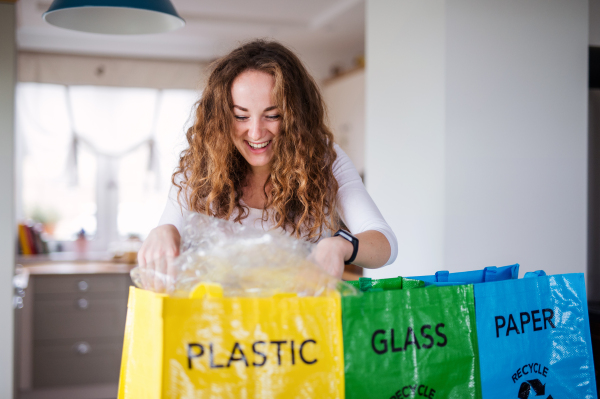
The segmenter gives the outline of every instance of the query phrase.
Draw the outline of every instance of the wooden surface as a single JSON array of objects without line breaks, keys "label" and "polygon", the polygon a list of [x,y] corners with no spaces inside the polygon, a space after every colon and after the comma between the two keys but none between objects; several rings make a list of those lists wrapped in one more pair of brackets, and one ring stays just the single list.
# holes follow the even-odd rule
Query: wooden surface
[{"label": "wooden surface", "polygon": [[[27,272],[33,275],[68,274],[118,274],[122,273],[127,274],[137,265],[135,264],[114,261],[109,257],[105,255],[91,256],[87,259],[79,259],[70,254],[63,254],[56,256],[56,253],[51,256],[39,256],[19,257],[16,262],[21,264]],[[342,278],[344,281],[357,280],[363,275],[363,268],[353,265],[346,265]]]},{"label": "wooden surface", "polygon": [[84,262],[45,262],[29,264],[23,264],[23,268],[32,275],[44,275],[57,274],[61,275],[68,274],[128,274],[135,265],[135,264],[104,262]]},{"label": "wooden surface", "polygon": [[[83,262],[79,263],[71,262],[42,262],[44,263],[23,265],[24,269],[32,275],[57,275],[80,274],[127,274],[137,265],[121,263],[97,262]],[[345,281],[357,280],[363,275],[352,271],[344,271],[342,278]]]},{"label": "wooden surface", "polygon": [[344,271],[343,273],[342,280],[347,281],[351,281],[358,280],[361,276],[362,278],[362,273],[360,274],[348,271]]},{"label": "wooden surface", "polygon": [[96,252],[90,251],[83,254],[75,253],[77,252],[56,252],[48,254],[34,255],[19,255],[16,260],[17,263],[25,265],[26,264],[32,264],[52,262],[75,262],[79,263],[94,262],[102,262],[125,263],[122,259],[117,259],[110,253],[103,251]]},{"label": "wooden surface", "polygon": [[340,71],[338,74],[324,80],[323,82],[323,86],[325,86],[335,82],[336,81],[346,76],[350,75],[354,73],[359,72],[364,70],[364,66],[358,65],[348,70]]}]

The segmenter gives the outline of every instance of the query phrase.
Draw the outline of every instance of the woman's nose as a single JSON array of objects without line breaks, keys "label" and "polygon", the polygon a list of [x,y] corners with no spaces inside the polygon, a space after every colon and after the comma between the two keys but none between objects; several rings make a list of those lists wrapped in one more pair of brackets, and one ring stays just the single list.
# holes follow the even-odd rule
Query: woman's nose
[{"label": "woman's nose", "polygon": [[263,135],[263,126],[261,121],[260,118],[254,118],[251,122],[251,124],[249,129],[248,136],[251,140],[256,141],[258,141]]}]

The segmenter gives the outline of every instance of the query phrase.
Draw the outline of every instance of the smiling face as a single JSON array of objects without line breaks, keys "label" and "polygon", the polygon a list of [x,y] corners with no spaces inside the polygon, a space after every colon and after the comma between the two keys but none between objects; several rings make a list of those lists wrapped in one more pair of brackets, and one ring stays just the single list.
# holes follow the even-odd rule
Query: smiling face
[{"label": "smiling face", "polygon": [[270,173],[273,155],[272,141],[279,133],[281,122],[280,110],[275,106],[272,96],[275,81],[272,76],[264,72],[249,70],[238,75],[233,82],[231,89],[233,104],[234,124],[233,141],[238,150],[251,166],[254,173]]}]

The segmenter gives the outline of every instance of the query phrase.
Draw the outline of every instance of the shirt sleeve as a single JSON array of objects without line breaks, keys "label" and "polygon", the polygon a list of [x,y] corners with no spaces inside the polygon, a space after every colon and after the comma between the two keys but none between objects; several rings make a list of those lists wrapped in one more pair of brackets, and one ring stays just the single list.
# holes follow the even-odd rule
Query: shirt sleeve
[{"label": "shirt sleeve", "polygon": [[389,242],[391,249],[390,257],[385,265],[392,264],[396,259],[398,252],[398,245],[396,237],[367,191],[355,167],[350,159],[344,151],[335,143],[334,148],[337,154],[337,158],[333,166],[333,172],[338,182],[339,188],[337,197],[338,203],[338,212],[345,225],[349,228],[351,233],[356,234],[370,230],[374,230],[383,234]]},{"label": "shirt sleeve", "polygon": [[162,225],[171,224],[175,226],[180,234],[182,235],[185,216],[187,214],[188,210],[184,197],[184,193],[182,190],[182,195],[180,196],[181,204],[177,198],[179,189],[176,185],[171,185],[168,196],[166,205],[159,221],[158,226]]}]

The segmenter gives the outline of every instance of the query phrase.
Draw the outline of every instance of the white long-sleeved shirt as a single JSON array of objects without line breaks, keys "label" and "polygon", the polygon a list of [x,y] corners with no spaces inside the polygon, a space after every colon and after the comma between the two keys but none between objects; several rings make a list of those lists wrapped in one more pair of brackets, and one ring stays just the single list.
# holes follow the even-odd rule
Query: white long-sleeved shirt
[{"label": "white long-sleeved shirt", "polygon": [[[355,167],[347,155],[338,145],[334,143],[334,148],[337,154],[337,158],[333,166],[333,173],[338,182],[339,188],[337,195],[339,215],[352,234],[356,234],[370,230],[374,230],[383,234],[389,242],[391,249],[391,253],[386,265],[393,263],[397,257],[398,249],[398,243],[395,235],[368,193]],[[172,185],[165,208],[158,225],[173,224],[181,234],[185,217],[189,210],[184,200],[181,205],[177,199],[178,188]],[[274,224],[271,218],[266,222],[262,221],[263,209],[249,208],[249,216],[241,221],[242,224],[265,230],[271,230]],[[287,234],[282,228],[274,231],[283,234]]]}]

